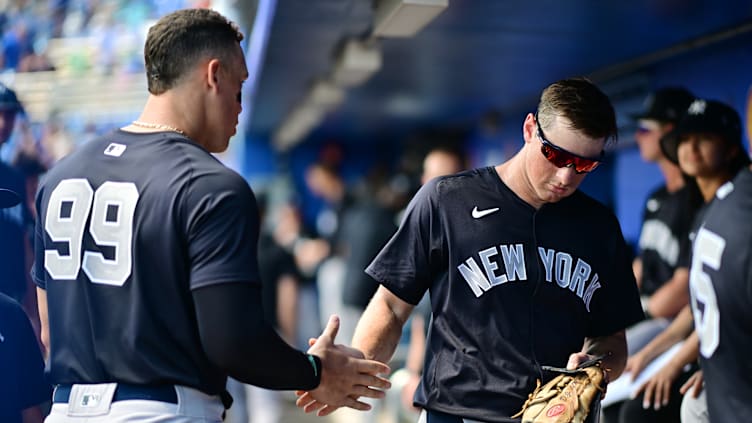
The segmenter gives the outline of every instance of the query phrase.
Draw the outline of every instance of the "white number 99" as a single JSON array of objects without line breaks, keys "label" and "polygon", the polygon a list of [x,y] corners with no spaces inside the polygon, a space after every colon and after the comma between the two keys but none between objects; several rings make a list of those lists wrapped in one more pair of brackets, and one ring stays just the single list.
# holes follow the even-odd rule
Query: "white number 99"
[{"label": "white number 99", "polygon": [[[55,249],[45,250],[44,266],[52,278],[60,280],[76,280],[81,267],[93,283],[122,286],[132,273],[132,253],[133,219],[139,194],[135,184],[127,182],[105,182],[94,193],[86,179],[68,179],[60,182],[51,193],[44,226],[52,241],[68,243],[68,255],[63,255]],[[91,219],[88,229],[96,245],[114,248],[114,259],[108,259],[99,251],[84,251],[82,261],[82,245],[84,230],[91,212]]]}]

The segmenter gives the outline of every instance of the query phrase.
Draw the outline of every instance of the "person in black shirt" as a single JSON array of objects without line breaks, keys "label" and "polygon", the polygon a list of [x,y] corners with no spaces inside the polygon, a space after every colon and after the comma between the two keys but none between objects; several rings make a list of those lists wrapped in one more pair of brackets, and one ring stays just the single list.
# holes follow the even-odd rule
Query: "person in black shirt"
[{"label": "person in black shirt", "polygon": [[688,269],[678,266],[680,253],[688,247],[688,234],[694,213],[701,203],[701,197],[693,183],[688,183],[680,168],[662,153],[659,140],[673,129],[695,97],[684,88],[670,87],[658,90],[650,96],[646,110],[638,115],[638,125],[635,136],[643,160],[654,163],[659,167],[666,182],[651,192],[645,204],[639,243],[639,253],[634,265],[636,277],[647,313],[653,319],[627,331],[628,348],[631,354],[640,349],[658,332],[667,326],[668,322],[688,303]]},{"label": "person in black shirt", "polygon": [[[4,277],[0,281],[0,292],[4,293],[24,305],[27,296],[31,290],[27,278],[28,270],[26,256],[29,234],[33,225],[33,218],[26,201],[22,201],[13,206],[0,209],[0,262]],[[9,140],[16,126],[16,121],[23,108],[14,91],[0,83],[0,147]],[[5,188],[13,191],[25,200],[26,196],[26,184],[24,175],[11,165],[0,160],[0,180]],[[35,317],[36,311],[32,304],[31,309],[30,317]]]},{"label": "person in black shirt", "polygon": [[[741,125],[738,113],[728,105],[712,100],[694,99],[672,133],[661,139],[661,147],[668,159],[679,164],[684,172],[695,180],[704,200],[703,206],[697,211],[690,232],[690,238],[695,242],[689,254],[680,257],[680,265],[689,269],[696,258],[696,239],[708,208],[729,189],[727,182],[750,163],[741,142]],[[702,390],[702,373],[694,373],[699,351],[698,336],[699,332],[694,330],[690,305],[688,303],[666,329],[649,342],[646,346],[629,358],[626,369],[633,380],[644,370],[649,363],[677,342],[684,340],[681,346],[660,369],[643,383],[633,394],[635,398],[626,401],[619,411],[619,422],[629,423],[634,421],[664,423],[680,421],[690,423],[706,421],[700,415],[695,417],[686,416],[682,409],[689,407],[699,411],[705,408]]]},{"label": "person in black shirt", "polygon": [[253,192],[244,179],[210,154],[226,150],[241,110],[241,88],[248,74],[240,42],[244,36],[225,17],[209,9],[184,9],[166,15],[150,28],[145,45],[145,59],[149,96],[140,117],[131,124],[88,142],[55,164],[38,187],[33,277],[37,285],[43,340],[49,349],[49,378],[56,385],[49,422],[76,421],[132,421],[136,416],[181,421],[220,421],[231,400],[225,389],[228,374],[239,381],[273,389],[308,389],[319,399],[358,409],[370,408],[356,397],[381,397],[389,382],[378,374],[388,372],[387,365],[364,358],[356,350],[332,344],[340,322],[335,315],[307,354],[288,346],[264,319],[257,253],[259,215]]},{"label": "person in black shirt", "polygon": [[752,231],[750,216],[752,208],[752,172],[748,166],[740,171],[734,180],[723,188],[707,211],[704,223],[697,234],[690,275],[691,304],[700,345],[700,362],[705,382],[709,421],[716,422],[739,421],[752,413],[752,364],[749,358],[752,351],[752,339],[749,335],[752,322],[752,253],[750,246]]},{"label": "person in black shirt", "polygon": [[[43,415],[39,405],[50,400],[51,387],[44,378],[44,363],[36,335],[26,314],[18,302],[0,292],[0,376],[0,421],[7,423],[37,423],[42,421]],[[0,187],[0,209],[16,206],[21,200],[17,193]],[[2,272],[3,278],[8,273]]]},{"label": "person in black shirt", "polygon": [[[577,189],[582,181],[602,160],[606,143],[616,135],[616,117],[608,97],[586,78],[570,78],[550,84],[543,92],[536,113],[528,113],[523,124],[524,144],[515,156],[504,163],[437,178],[423,185],[409,204],[399,229],[365,271],[381,284],[359,322],[351,344],[372,359],[386,362],[393,354],[406,320],[425,292],[429,292],[433,319],[429,330],[423,375],[414,400],[430,421],[460,422],[466,419],[494,422],[510,422],[536,386],[536,379],[548,380],[554,376],[542,370],[543,365],[573,368],[589,358],[605,355],[603,366],[613,378],[621,373],[626,361],[625,328],[644,318],[631,266],[631,254],[612,211]],[[297,402],[306,411],[334,407],[302,395]]]}]

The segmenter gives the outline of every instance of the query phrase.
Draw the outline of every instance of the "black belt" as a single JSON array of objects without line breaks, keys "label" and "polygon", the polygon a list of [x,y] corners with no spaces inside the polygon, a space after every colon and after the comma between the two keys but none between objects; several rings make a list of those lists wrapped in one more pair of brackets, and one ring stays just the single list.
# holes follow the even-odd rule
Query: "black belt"
[{"label": "black belt", "polygon": [[[177,394],[173,385],[150,386],[118,383],[112,401],[114,402],[128,400],[144,400],[155,401],[178,404]],[[57,385],[54,391],[53,398],[53,403],[68,403],[70,395],[72,389],[72,385]]]}]

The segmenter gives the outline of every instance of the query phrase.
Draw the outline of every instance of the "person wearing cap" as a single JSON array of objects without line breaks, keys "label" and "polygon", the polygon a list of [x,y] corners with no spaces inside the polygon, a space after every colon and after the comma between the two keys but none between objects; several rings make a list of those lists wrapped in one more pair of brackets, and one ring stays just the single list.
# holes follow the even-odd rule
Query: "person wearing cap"
[{"label": "person wearing cap", "polygon": [[[0,421],[4,423],[23,423],[42,422],[43,414],[39,405],[51,399],[51,387],[46,381],[44,375],[44,362],[33,329],[27,316],[19,303],[7,295],[0,293]],[[21,200],[17,193],[0,187],[0,210],[18,205]],[[0,267],[0,279],[4,279],[5,269]]]},{"label": "person wearing cap", "polygon": [[638,119],[635,137],[642,159],[658,166],[664,178],[663,184],[650,193],[643,209],[643,219],[638,245],[638,254],[634,263],[634,269],[648,319],[627,330],[628,349],[631,354],[637,351],[668,325],[670,321],[688,301],[687,285],[688,281],[688,269],[677,266],[681,251],[688,249],[687,237],[695,210],[700,206],[701,199],[694,184],[687,183],[678,165],[667,158],[661,151],[660,139],[675,129],[677,122],[694,98],[693,94],[681,87],[666,87],[658,90],[647,99],[645,110],[634,118]]},{"label": "person wearing cap", "polygon": [[[713,202],[706,211],[703,223],[694,240],[694,255],[690,268],[690,279],[691,305],[700,344],[700,362],[706,389],[702,391],[706,396],[705,421],[730,422],[746,420],[752,413],[752,375],[749,358],[752,351],[752,338],[749,334],[752,323],[752,288],[751,258],[752,221],[749,214],[752,209],[752,169],[748,166],[737,173],[734,179],[720,188]],[[685,394],[682,410],[682,421],[689,422],[691,418],[697,415],[685,406],[691,396]]]},{"label": "person wearing cap", "polygon": [[[676,124],[695,97],[684,87],[663,87],[647,96],[642,112],[633,116],[637,125],[634,135],[642,160],[657,165],[663,177],[663,183],[649,194],[643,208],[641,229],[638,244],[638,252],[632,264],[646,316],[644,320],[628,328],[626,332],[628,355],[632,355],[643,347],[668,326],[671,320],[688,302],[688,268],[678,266],[680,254],[688,254],[689,246],[688,234],[695,210],[699,207],[701,200],[695,184],[687,179],[677,164],[667,158],[661,150],[660,139],[676,128]],[[603,408],[604,421],[617,422],[622,401]]]},{"label": "person wearing cap", "polygon": [[[656,373],[637,389],[636,398],[626,402],[620,409],[619,422],[680,422],[680,412],[682,423],[707,422],[706,406],[702,397],[702,373],[695,373],[699,351],[698,335],[694,330],[692,311],[688,303],[668,327],[642,349],[629,358],[626,369],[634,380],[647,365],[677,343],[683,341],[681,346]],[[683,172],[695,180],[704,201],[702,207],[696,212],[689,238],[693,239],[703,223],[707,208],[728,189],[727,183],[742,169],[748,166],[750,162],[741,141],[741,121],[737,112],[726,104],[713,100],[694,99],[674,131],[661,139],[661,148],[665,156],[671,161],[678,164]],[[689,268],[697,253],[693,249],[690,254],[681,258],[679,266]],[[691,414],[688,409],[695,409]]]},{"label": "person wearing cap", "polygon": [[[30,283],[27,278],[28,270],[26,263],[26,252],[30,250],[28,238],[29,230],[33,224],[33,218],[26,202],[22,201],[14,206],[0,210],[0,267],[3,271],[4,276],[0,282],[0,291],[13,298],[23,304],[30,290]],[[13,132],[18,115],[23,109],[14,91],[0,83],[0,147],[8,140]],[[10,189],[18,194],[22,199],[26,198],[25,178],[22,173],[7,163],[0,160],[0,182],[4,188]],[[31,318],[36,315],[36,306],[32,304],[26,307]]]}]

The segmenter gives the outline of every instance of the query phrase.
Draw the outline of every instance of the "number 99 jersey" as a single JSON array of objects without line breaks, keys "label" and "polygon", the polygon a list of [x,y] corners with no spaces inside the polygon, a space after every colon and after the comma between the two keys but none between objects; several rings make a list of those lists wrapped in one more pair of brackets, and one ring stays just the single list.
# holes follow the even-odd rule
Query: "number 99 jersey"
[{"label": "number 99 jersey", "polygon": [[752,172],[748,169],[743,169],[734,180],[720,187],[705,216],[705,220],[694,241],[690,278],[691,303],[695,321],[695,327],[700,339],[700,358],[706,385],[710,421],[725,422],[740,421],[752,415],[752,363],[750,356],[752,352],[752,260]]},{"label": "number 99 jersey", "polygon": [[36,284],[47,293],[51,355],[48,369],[52,384],[119,382],[142,384],[179,384],[196,388],[213,395],[224,391],[225,375],[208,361],[200,342],[191,291],[212,284],[231,282],[259,282],[256,248],[258,236],[258,213],[253,192],[244,180],[191,140],[171,132],[140,134],[116,131],[86,144],[56,164],[44,177],[38,191],[36,201],[38,213],[35,232],[35,263],[32,272]]}]

